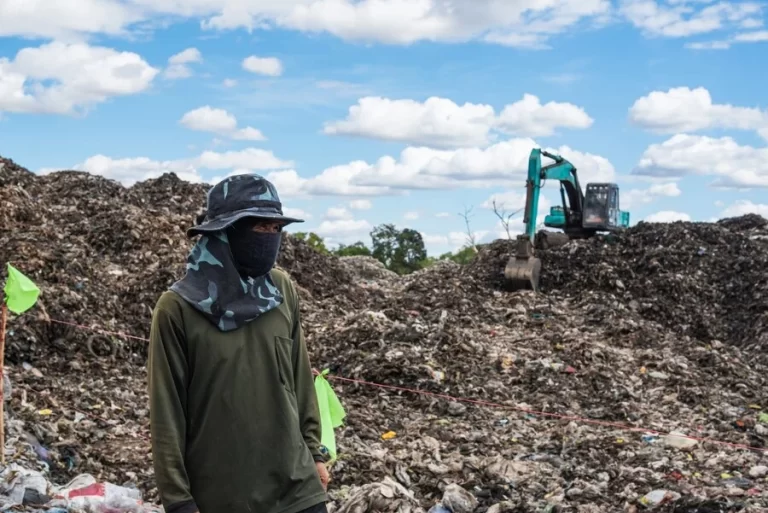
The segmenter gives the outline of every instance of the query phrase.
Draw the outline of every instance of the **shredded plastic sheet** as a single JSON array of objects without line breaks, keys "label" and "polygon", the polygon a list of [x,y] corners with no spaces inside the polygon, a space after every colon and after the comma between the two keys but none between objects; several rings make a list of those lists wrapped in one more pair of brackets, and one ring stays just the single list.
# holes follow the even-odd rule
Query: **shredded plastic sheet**
[{"label": "shredded plastic sheet", "polygon": [[329,452],[332,461],[336,459],[337,454],[334,429],[340,427],[343,423],[346,413],[343,406],[325,377],[329,371],[325,370],[315,378],[315,387],[321,419],[322,438],[321,442]]},{"label": "shredded plastic sheet", "polygon": [[31,503],[36,507],[43,507],[49,512],[108,513],[161,513],[163,509],[143,503],[140,492],[134,489],[97,481],[93,476],[86,474],[79,475],[66,485],[58,487],[48,482],[41,472],[26,469],[16,464],[10,464],[0,475],[0,511],[12,510],[22,505]]},{"label": "shredded plastic sheet", "polygon": [[40,291],[36,284],[10,264],[7,264],[8,276],[4,290],[7,306],[10,311],[18,315],[23,313],[33,307],[39,297]]}]

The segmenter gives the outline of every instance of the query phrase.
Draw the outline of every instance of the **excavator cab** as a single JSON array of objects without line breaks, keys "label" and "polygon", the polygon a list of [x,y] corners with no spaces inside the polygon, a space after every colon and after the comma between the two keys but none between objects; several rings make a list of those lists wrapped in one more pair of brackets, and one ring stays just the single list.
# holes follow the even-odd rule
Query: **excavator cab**
[{"label": "excavator cab", "polygon": [[584,213],[582,224],[583,228],[601,231],[613,231],[618,229],[627,227],[629,223],[628,214],[621,211],[619,201],[619,188],[617,184],[613,183],[591,183],[586,186]]}]

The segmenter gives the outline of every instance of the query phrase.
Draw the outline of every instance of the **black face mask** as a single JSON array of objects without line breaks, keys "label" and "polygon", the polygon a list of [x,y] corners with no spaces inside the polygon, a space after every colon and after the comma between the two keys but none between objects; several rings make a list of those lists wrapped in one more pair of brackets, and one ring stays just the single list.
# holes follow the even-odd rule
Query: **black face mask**
[{"label": "black face mask", "polygon": [[255,232],[247,226],[236,226],[227,231],[230,247],[235,264],[242,275],[256,278],[266,274],[275,266],[281,243],[282,233],[273,233]]}]

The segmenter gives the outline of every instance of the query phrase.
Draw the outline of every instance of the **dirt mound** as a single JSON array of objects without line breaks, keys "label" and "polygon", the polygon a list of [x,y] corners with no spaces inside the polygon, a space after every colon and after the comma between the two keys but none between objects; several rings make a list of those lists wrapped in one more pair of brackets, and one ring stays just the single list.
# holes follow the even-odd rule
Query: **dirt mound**
[{"label": "dirt mound", "polygon": [[[290,272],[302,294],[302,315],[314,366],[332,370],[332,381],[350,416],[337,436],[341,459],[333,467],[332,497],[337,511],[426,511],[442,498],[444,506],[473,504],[454,484],[475,496],[478,512],[595,512],[638,511],[667,496],[670,502],[655,511],[757,511],[768,506],[764,449],[768,440],[768,366],[764,354],[766,303],[766,223],[754,215],[711,223],[641,224],[617,237],[577,242],[543,253],[545,294],[504,292],[501,273],[513,246],[508,240],[487,245],[467,267],[445,261],[406,277],[393,276],[364,259],[342,259],[320,254],[290,236],[284,239],[279,265]],[[12,428],[15,460],[38,469],[42,446],[53,477],[60,482],[84,471],[117,484],[137,485],[151,501],[157,498],[150,463],[144,341],[155,299],[182,273],[191,242],[183,234],[203,205],[207,187],[185,183],[172,174],[128,187],[73,171],[37,177],[7,160],[0,171],[0,263],[11,261],[43,288],[38,308],[9,322],[7,361],[13,389],[7,410]],[[697,437],[698,441],[663,434],[674,430]],[[93,326],[135,337],[95,332]]]}]

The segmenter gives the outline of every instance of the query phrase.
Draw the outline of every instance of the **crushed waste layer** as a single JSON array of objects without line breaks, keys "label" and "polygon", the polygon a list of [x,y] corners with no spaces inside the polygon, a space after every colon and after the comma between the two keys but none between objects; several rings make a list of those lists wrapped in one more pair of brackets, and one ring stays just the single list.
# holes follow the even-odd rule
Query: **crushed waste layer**
[{"label": "crushed waste layer", "polygon": [[[349,415],[337,434],[339,460],[333,464],[330,509],[336,513],[394,512],[477,513],[653,511],[699,513],[768,511],[768,375],[768,221],[752,215],[709,223],[640,223],[621,234],[577,242],[538,252],[543,262],[542,294],[505,290],[501,275],[513,243],[500,240],[485,247],[466,267],[446,260],[408,276],[396,276],[368,257],[337,258],[319,253],[289,235],[284,238],[279,264],[294,278],[301,295],[303,320],[314,368],[331,370],[330,381]],[[104,178],[71,171],[38,176],[0,157],[0,265],[10,262],[39,285],[43,293],[33,311],[9,319],[6,344],[6,468],[0,474],[0,508],[15,501],[20,511],[60,511],[44,501],[79,483],[108,483],[125,497],[139,491],[147,504],[92,511],[152,511],[157,500],[150,455],[146,385],[146,339],[155,300],[182,272],[191,243],[183,233],[202,208],[207,188],[167,175],[126,188]],[[29,488],[19,485],[20,468],[31,474]]]}]

